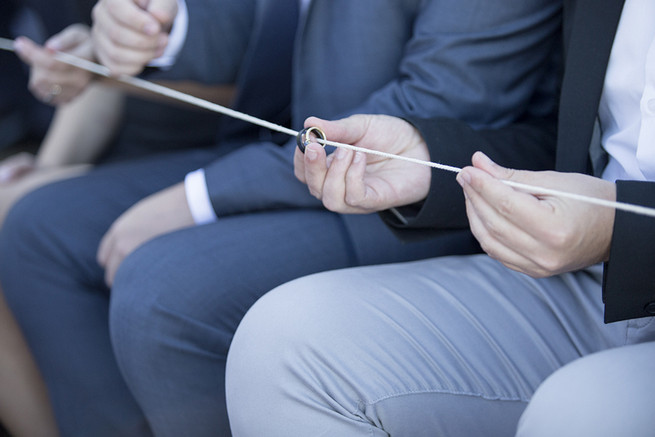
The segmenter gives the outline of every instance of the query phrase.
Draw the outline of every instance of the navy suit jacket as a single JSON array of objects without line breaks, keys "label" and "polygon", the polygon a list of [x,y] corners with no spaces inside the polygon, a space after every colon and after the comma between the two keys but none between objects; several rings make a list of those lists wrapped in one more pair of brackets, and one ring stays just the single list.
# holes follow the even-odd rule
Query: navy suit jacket
[{"label": "navy suit jacket", "polygon": [[[566,0],[564,4],[563,36],[565,64],[558,120],[556,158],[556,168],[560,171],[598,174],[604,160],[597,143],[597,114],[607,65],[624,0]],[[605,322],[655,315],[655,222],[651,218],[617,210],[615,221],[609,262],[605,264],[603,284],[603,297],[605,304]],[[433,157],[454,165],[467,165],[474,150],[483,150],[501,162],[510,162],[506,154],[520,151],[538,154],[546,158],[549,149],[548,141],[555,141],[555,120],[551,118],[532,118],[500,130],[474,130],[460,122],[440,119],[425,120],[419,119],[412,120],[428,141]],[[391,214],[383,214],[388,224],[394,227],[401,236],[426,235],[437,229],[467,226],[463,199],[456,194],[454,177],[435,170],[430,195],[416,210],[407,214],[410,219],[408,224],[399,224]],[[655,207],[655,182],[617,181],[617,199],[621,201]],[[456,153],[442,150],[440,143],[458,140],[461,147]],[[520,157],[515,157],[519,164],[514,168],[527,168]],[[443,215],[444,205],[452,209],[451,214]],[[444,190],[451,195],[444,196]]]},{"label": "navy suit jacket", "polygon": [[[561,5],[559,0],[507,0],[500,3],[474,0],[314,0],[300,20],[293,44],[285,45],[276,41],[276,35],[257,31],[265,24],[267,4],[275,0],[258,0],[256,4],[256,15],[248,52],[256,51],[262,45],[280,54],[282,60],[289,52],[293,55],[291,92],[285,104],[291,108],[292,127],[299,128],[308,115],[335,118],[355,113],[381,113],[398,116],[445,117],[460,120],[476,128],[504,126],[527,114],[544,116],[556,108],[557,83],[552,53],[557,44],[552,35],[559,34]],[[294,138],[281,146],[260,129],[259,141],[245,135],[239,148],[205,167],[208,192],[218,217],[278,208],[320,208],[320,204],[293,175]],[[194,40],[204,41],[203,29],[191,20],[186,46],[194,47]],[[264,76],[269,94],[285,88],[284,78]],[[532,167],[543,168],[544,156],[525,154]],[[246,54],[243,71],[260,58]],[[444,143],[444,148],[453,149],[460,146],[456,143]],[[259,84],[240,83],[243,89]],[[348,224],[351,217],[343,217]]]}]

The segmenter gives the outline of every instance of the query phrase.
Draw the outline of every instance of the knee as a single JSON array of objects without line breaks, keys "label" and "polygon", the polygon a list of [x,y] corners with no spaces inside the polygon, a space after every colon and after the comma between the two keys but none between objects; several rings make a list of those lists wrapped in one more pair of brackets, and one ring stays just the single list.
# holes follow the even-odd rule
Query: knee
[{"label": "knee", "polygon": [[43,194],[43,189],[37,190],[27,195],[15,204],[8,214],[2,226],[2,230],[0,244],[3,248],[1,252],[15,254],[24,253],[12,250],[13,245],[19,244],[28,249],[34,246],[35,240],[34,236],[40,232],[36,230],[46,225],[51,221],[43,212],[48,210],[48,196]]},{"label": "knee", "polygon": [[546,379],[538,389],[521,418],[517,432],[517,436],[577,436],[581,435],[608,436],[622,435],[645,436],[652,435],[652,406],[655,401],[655,384],[649,370],[655,360],[655,343],[622,347],[601,352],[579,359],[565,366]]},{"label": "knee", "polygon": [[67,238],[62,237],[66,223],[59,220],[59,207],[52,201],[56,194],[47,187],[43,187],[27,195],[15,204],[4,221],[0,235],[0,276],[8,294],[12,293],[14,286],[21,289],[24,282],[36,276],[26,273],[27,269],[38,270],[40,274],[45,271],[49,265],[63,263],[65,258],[59,256],[62,244],[68,244]]},{"label": "knee", "polygon": [[169,238],[164,237],[149,242],[140,247],[123,260],[116,274],[111,292],[109,319],[111,340],[115,355],[125,378],[132,384],[138,383],[143,376],[149,373],[143,369],[170,370],[170,364],[181,357],[213,353],[209,348],[216,343],[216,336],[213,329],[201,320],[204,314],[212,311],[212,306],[204,301],[206,289],[202,288],[191,273],[184,268],[184,256],[171,249],[174,245]]},{"label": "knee", "polygon": [[[291,411],[289,402],[306,401],[321,391],[317,368],[322,365],[329,366],[327,359],[331,353],[332,339],[340,335],[334,335],[334,329],[341,325],[334,320],[331,305],[327,303],[333,296],[318,287],[318,281],[312,281],[313,276],[293,281],[277,288],[262,297],[248,312],[241,322],[232,341],[227,361],[226,378],[226,392],[231,426],[236,431],[250,430],[245,435],[257,435],[258,431],[272,430]],[[257,415],[250,415],[252,411],[270,411],[261,424],[257,424]]]}]

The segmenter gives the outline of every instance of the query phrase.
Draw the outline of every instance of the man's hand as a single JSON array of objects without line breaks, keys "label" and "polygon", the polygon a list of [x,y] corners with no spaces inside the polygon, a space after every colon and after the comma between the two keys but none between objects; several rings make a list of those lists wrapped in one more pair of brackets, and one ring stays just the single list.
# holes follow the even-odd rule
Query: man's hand
[{"label": "man's hand", "polygon": [[168,35],[177,12],[177,0],[99,0],[93,10],[93,22],[92,33],[96,55],[100,62],[109,68],[114,75],[124,74],[133,75],[141,72],[150,61],[162,55],[168,42]]},{"label": "man's hand", "polygon": [[[339,149],[328,157],[322,147],[315,143],[307,146],[304,154],[297,148],[294,157],[295,175],[301,181],[307,184],[312,195],[322,200],[325,207],[332,211],[343,213],[369,213],[418,202],[426,197],[430,187],[431,171],[429,167],[395,159],[391,159],[345,149]],[[429,160],[428,148],[417,130],[407,122],[398,118],[380,115],[355,115],[345,119],[336,121],[327,121],[312,117],[305,121],[305,127],[315,126],[323,130],[329,140],[423,160]]]},{"label": "man's hand", "polygon": [[73,24],[49,39],[42,47],[25,37],[16,38],[15,46],[17,55],[30,67],[29,89],[37,98],[46,103],[56,105],[69,102],[83,91],[92,79],[92,74],[86,71],[56,60],[54,55],[58,51],[68,53],[87,60],[93,60],[93,50],[90,29],[82,24]]},{"label": "man's hand", "polygon": [[140,245],[158,236],[180,229],[195,225],[187,203],[184,184],[180,183],[146,198],[137,203],[120,216],[112,225],[101,241],[97,255],[97,259],[100,265],[105,268],[105,280],[108,286],[112,285],[117,270],[124,259]]},{"label": "man's hand", "polygon": [[468,216],[472,231],[487,254],[511,268],[534,277],[545,277],[586,267],[608,259],[614,219],[613,209],[555,196],[531,194],[512,188],[500,181],[504,179],[535,186],[565,191],[573,190],[577,193],[613,201],[616,197],[615,184],[586,175],[570,173],[516,171],[500,167],[479,151],[473,158],[473,167],[467,167],[456,177],[464,189]]}]

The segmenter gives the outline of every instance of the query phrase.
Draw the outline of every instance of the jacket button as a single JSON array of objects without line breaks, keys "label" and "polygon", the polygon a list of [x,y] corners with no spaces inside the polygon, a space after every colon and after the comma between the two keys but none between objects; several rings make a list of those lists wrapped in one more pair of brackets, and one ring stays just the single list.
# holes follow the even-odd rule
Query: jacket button
[{"label": "jacket button", "polygon": [[651,315],[655,315],[655,302],[650,302],[652,303],[647,304],[644,309],[646,313],[650,314]]}]

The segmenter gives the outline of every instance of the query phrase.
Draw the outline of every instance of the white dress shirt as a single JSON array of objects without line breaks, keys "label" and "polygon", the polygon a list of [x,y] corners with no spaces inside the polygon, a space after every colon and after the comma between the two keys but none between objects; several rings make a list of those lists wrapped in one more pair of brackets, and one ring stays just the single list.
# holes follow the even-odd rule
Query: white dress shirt
[{"label": "white dress shirt", "polygon": [[163,68],[167,68],[174,64],[176,58],[184,43],[186,37],[188,24],[188,12],[185,0],[177,0],[178,10],[172,26],[168,44],[162,56],[153,60],[149,64],[149,66]]},{"label": "white dress shirt", "polygon": [[602,143],[609,156],[609,161],[603,173],[603,178],[612,181],[619,179],[642,180],[655,180],[655,3],[651,0],[626,0],[615,38],[609,62],[599,109],[599,115],[602,132]]}]

